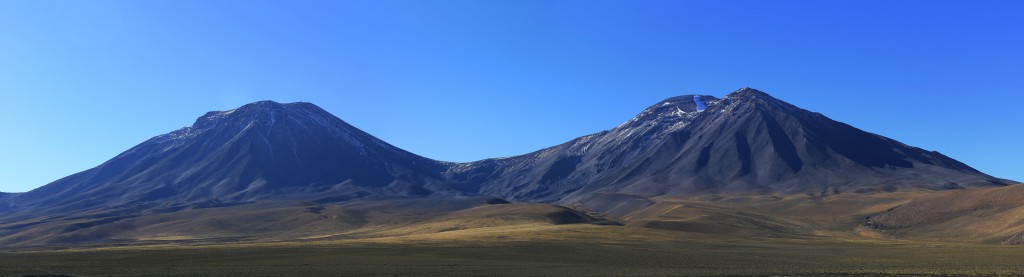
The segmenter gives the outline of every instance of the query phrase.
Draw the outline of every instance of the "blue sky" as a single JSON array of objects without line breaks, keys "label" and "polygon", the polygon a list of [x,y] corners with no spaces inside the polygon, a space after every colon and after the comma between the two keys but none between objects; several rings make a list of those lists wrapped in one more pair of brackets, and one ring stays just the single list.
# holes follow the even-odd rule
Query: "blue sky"
[{"label": "blue sky", "polygon": [[1018,1],[304,1],[173,1],[0,1],[0,191],[25,191],[96,165],[153,136],[188,125],[206,111],[228,109],[257,100],[313,102],[354,125],[397,146],[437,160],[466,161],[525,153],[618,125],[655,102],[676,95],[696,93],[721,96],[741,87],[754,87],[796,105],[915,146],[942,152],[997,177],[1024,180],[1024,154],[1021,104],[1024,100],[1024,4]]}]

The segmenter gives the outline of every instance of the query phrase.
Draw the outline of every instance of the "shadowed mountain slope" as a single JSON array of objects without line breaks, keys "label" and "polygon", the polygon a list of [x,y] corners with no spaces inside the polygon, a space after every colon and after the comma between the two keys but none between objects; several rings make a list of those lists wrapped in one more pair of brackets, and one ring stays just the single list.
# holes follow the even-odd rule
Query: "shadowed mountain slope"
[{"label": "shadowed mountain slope", "polygon": [[[25,193],[0,195],[0,244],[36,245],[178,237],[218,240],[242,235],[258,241],[389,226],[413,233],[429,231],[410,226],[410,222],[435,222],[432,228],[461,228],[460,220],[488,218],[488,226],[529,222],[567,223],[595,221],[599,216],[621,220],[632,226],[719,233],[731,228],[736,234],[774,236],[815,234],[817,227],[800,223],[801,213],[763,213],[754,206],[744,206],[741,212],[726,200],[800,202],[799,196],[826,198],[832,195],[867,195],[871,192],[909,192],[997,186],[1008,184],[939,153],[905,145],[794,106],[753,89],[743,88],[720,99],[711,96],[689,95],[670,98],[650,106],[634,118],[614,128],[521,156],[452,164],[425,158],[385,143],[310,103],[255,102],[232,110],[206,113],[190,126],[145,141],[98,166]],[[540,202],[564,205],[516,206],[475,208],[468,204],[495,196],[518,202]],[[351,215],[323,221],[322,210]],[[674,196],[709,198],[693,202],[664,200]],[[277,223],[251,222],[233,216],[230,212]],[[865,214],[857,211],[838,223],[862,219]],[[397,217],[359,217],[378,212]],[[506,200],[491,199],[487,204],[501,204]],[[528,212],[528,220],[514,214]],[[251,232],[231,226],[254,228]],[[281,222],[294,219],[295,225]]]},{"label": "shadowed mountain slope", "polygon": [[431,195],[434,190],[445,189],[446,183],[439,173],[446,168],[446,164],[418,156],[392,146],[348,124],[310,103],[281,104],[269,101],[249,104],[233,110],[206,113],[191,126],[147,140],[96,167],[61,179],[35,190],[18,195],[11,202],[21,210],[47,210],[55,212],[96,208],[105,208],[149,202],[171,203],[175,205],[208,202],[238,203],[258,200],[291,198],[341,200],[370,195]]},{"label": "shadowed mountain slope", "polygon": [[710,96],[688,95],[670,98],[649,107],[634,118],[614,128],[525,155],[460,164],[435,161],[398,149],[348,124],[310,103],[279,104],[271,101],[255,102],[230,111],[210,112],[196,120],[194,125],[151,139],[94,168],[61,179],[33,191],[6,197],[6,209],[64,211],[152,202],[183,204],[214,202],[234,203],[273,199],[293,199],[335,201],[371,196],[437,196],[469,194],[493,195],[521,201],[569,203],[620,202],[614,194],[648,197],[686,193],[829,193],[959,188],[1007,184],[939,153],[912,147],[832,120],[820,114],[801,109],[756,90],[744,88],[719,99]]},{"label": "shadowed mountain slope", "polygon": [[[801,109],[756,90],[744,88],[719,99],[708,96],[687,95],[664,100],[648,108],[631,120],[610,130],[578,138],[564,144],[516,157],[483,160],[454,166],[447,174],[459,187],[479,189],[480,193],[527,201],[583,203],[600,211],[630,201],[633,197],[702,193],[794,193],[831,194],[845,192],[870,192],[915,189],[943,189],[1006,185],[1006,181],[991,177],[940,153],[909,146],[888,138],[866,132],[816,113]],[[707,109],[697,110],[699,101]]]},{"label": "shadowed mountain slope", "polygon": [[0,192],[0,211],[5,211],[13,208],[13,205],[11,204],[9,199],[14,197],[17,194],[11,193],[6,193]]}]

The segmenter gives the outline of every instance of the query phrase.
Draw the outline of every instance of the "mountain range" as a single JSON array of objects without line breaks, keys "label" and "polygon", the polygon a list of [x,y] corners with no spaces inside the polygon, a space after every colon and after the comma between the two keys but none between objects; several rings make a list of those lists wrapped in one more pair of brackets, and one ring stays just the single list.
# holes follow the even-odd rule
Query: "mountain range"
[{"label": "mountain range", "polygon": [[582,137],[560,145],[520,156],[455,165],[447,174],[465,186],[487,195],[498,195],[516,200],[564,203],[582,201],[610,193],[648,197],[664,195],[720,193],[797,193],[832,194],[851,192],[893,191],[903,189],[942,189],[1002,185],[1008,183],[986,175],[940,153],[909,146],[891,139],[866,132],[779,100],[757,90],[744,88],[719,99],[710,96],[688,95],[666,99],[648,108],[629,121],[610,130]]},{"label": "mountain range", "polygon": [[[759,195],[828,197],[834,195],[871,195],[883,193],[952,190],[1005,186],[1015,182],[992,177],[938,152],[920,149],[862,130],[790,104],[755,89],[743,88],[720,98],[704,95],[684,95],[657,102],[630,120],[614,128],[523,155],[464,163],[443,162],[417,155],[381,141],[310,103],[255,102],[232,110],[210,112],[198,118],[193,125],[152,138],[91,169],[85,170],[25,193],[0,194],[0,244],[55,244],[110,240],[109,233],[96,234],[99,226],[111,226],[117,222],[133,222],[127,230],[162,224],[160,220],[138,221],[143,216],[163,215],[195,210],[248,205],[260,209],[278,209],[278,203],[301,203],[301,207],[326,210],[336,206],[363,211],[368,207],[414,211],[412,201],[425,201],[435,206],[468,207],[461,204],[439,205],[437,201],[483,203],[531,202],[545,203],[559,212],[548,220],[571,222],[625,221],[636,212],[657,207],[661,198],[687,196]],[[41,240],[25,232],[51,233],[55,239]],[[92,235],[73,234],[92,230]]]}]

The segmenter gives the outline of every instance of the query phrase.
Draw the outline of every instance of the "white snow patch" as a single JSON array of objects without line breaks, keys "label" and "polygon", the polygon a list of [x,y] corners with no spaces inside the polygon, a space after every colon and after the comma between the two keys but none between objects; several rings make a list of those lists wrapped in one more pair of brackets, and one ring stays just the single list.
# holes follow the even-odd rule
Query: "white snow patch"
[{"label": "white snow patch", "polygon": [[700,99],[700,96],[696,95],[693,98],[694,103],[696,104],[696,108],[698,112],[705,110],[707,107],[705,103]]}]

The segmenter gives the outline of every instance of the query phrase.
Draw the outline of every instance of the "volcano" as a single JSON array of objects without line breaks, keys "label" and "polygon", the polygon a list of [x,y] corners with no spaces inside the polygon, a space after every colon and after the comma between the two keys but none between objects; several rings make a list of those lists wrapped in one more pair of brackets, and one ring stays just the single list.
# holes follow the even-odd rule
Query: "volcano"
[{"label": "volcano", "polygon": [[642,207],[650,198],[667,195],[742,194],[793,194],[826,195],[844,193],[878,193],[912,190],[940,190],[1008,185],[1012,182],[989,176],[938,152],[924,150],[829,119],[821,114],[804,110],[755,89],[743,88],[720,98],[703,95],[683,95],[655,103],[632,119],[612,129],[574,139],[563,144],[519,156],[462,163],[436,161],[404,151],[366,133],[310,103],[255,102],[232,110],[210,112],[198,118],[193,125],[148,140],[96,167],[58,180],[28,193],[0,195],[0,210],[8,220],[72,212],[109,210],[158,212],[198,206],[216,206],[276,200],[292,200],[326,204],[357,199],[402,198],[458,199],[468,197],[499,197],[513,201],[580,206],[599,212],[633,206]]},{"label": "volcano", "polygon": [[936,190],[1006,185],[1012,182],[992,177],[940,153],[921,149],[832,120],[821,114],[801,109],[755,89],[743,88],[721,99],[703,95],[686,95],[667,99],[651,106],[632,119],[610,130],[578,138],[566,143],[524,155],[455,165],[446,174],[454,182],[462,182],[458,187],[476,188],[478,193],[528,201],[571,203],[581,202],[615,206],[630,198],[647,198],[664,195],[691,195],[725,193],[768,194],[772,193],[825,195],[849,192],[861,193],[906,190]]},{"label": "volcano", "polygon": [[198,118],[193,125],[148,140],[96,167],[61,179],[38,189],[19,195],[11,203],[22,210],[44,210],[58,212],[113,207],[143,203],[158,203],[171,205],[202,203],[235,203],[274,199],[304,199],[333,201],[380,194],[425,196],[446,188],[446,183],[440,174],[447,164],[420,157],[390,145],[352,126],[311,103],[280,104],[270,101],[261,101],[230,110],[210,112]]}]

